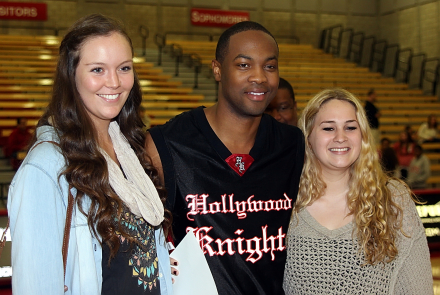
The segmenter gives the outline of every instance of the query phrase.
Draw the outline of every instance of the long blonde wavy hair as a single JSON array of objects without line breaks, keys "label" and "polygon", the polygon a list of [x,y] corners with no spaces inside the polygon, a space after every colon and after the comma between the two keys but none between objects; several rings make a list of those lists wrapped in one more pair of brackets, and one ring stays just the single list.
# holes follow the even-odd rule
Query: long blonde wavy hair
[{"label": "long blonde wavy hair", "polygon": [[349,173],[349,188],[347,199],[349,214],[353,214],[356,225],[355,232],[360,246],[359,251],[363,252],[366,263],[374,265],[380,262],[390,262],[399,254],[396,244],[397,233],[402,227],[402,210],[393,200],[387,185],[389,178],[382,169],[364,110],[358,99],[351,93],[343,89],[329,89],[321,92],[311,99],[303,111],[299,121],[298,126],[303,132],[306,139],[305,158],[298,196],[294,209],[296,213],[321,197],[325,193],[326,185],[321,176],[321,167],[310,146],[308,139],[313,129],[316,116],[322,105],[334,99],[348,102],[354,106],[357,120],[361,131],[362,141],[360,155],[350,168]]}]

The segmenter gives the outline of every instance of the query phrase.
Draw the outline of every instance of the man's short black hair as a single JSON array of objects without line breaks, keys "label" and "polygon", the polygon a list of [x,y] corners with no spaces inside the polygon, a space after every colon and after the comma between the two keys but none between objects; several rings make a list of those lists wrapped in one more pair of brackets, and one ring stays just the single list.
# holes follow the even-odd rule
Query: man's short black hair
[{"label": "man's short black hair", "polygon": [[391,143],[390,139],[387,137],[383,137],[380,142],[382,143],[386,141],[389,141],[387,142]]},{"label": "man's short black hair", "polygon": [[415,144],[414,147],[414,149],[419,149],[419,150],[422,154],[423,152],[424,151],[422,146],[419,144]]},{"label": "man's short black hair", "polygon": [[291,98],[295,103],[295,97],[293,88],[290,83],[286,80],[280,77],[279,80],[279,84],[278,89],[287,89]]},{"label": "man's short black hair", "polygon": [[238,33],[252,30],[257,31],[261,31],[267,34],[273,38],[278,47],[278,45],[274,37],[265,27],[258,23],[251,21],[244,21],[236,24],[232,26],[223,32],[220,37],[217,44],[216,50],[215,57],[218,62],[222,63],[227,52],[231,36],[232,36]]},{"label": "man's short black hair", "polygon": [[374,89],[370,89],[367,94],[369,96],[370,96],[375,93],[375,90]]}]

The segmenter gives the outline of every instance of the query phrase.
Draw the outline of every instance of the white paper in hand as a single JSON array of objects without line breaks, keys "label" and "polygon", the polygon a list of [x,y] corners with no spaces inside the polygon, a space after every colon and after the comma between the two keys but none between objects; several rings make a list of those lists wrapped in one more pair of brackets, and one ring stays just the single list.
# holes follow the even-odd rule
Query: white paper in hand
[{"label": "white paper in hand", "polygon": [[205,257],[193,232],[190,230],[184,238],[170,255],[170,256],[178,261],[178,267],[176,267],[179,271],[179,275],[174,277],[173,292],[174,295],[218,295],[215,283]]}]

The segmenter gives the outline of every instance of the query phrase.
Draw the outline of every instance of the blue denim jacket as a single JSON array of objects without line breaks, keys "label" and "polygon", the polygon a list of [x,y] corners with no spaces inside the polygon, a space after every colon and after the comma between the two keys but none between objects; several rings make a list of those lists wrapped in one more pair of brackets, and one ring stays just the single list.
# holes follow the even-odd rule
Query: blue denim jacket
[{"label": "blue denim jacket", "polygon": [[[102,250],[99,242],[90,232],[86,218],[75,205],[72,218],[65,279],[63,275],[62,247],[68,195],[68,184],[64,177],[58,177],[66,162],[55,144],[44,142],[31,149],[11,183],[8,198],[8,204],[12,241],[12,281],[13,293],[22,295],[29,294],[35,295],[68,294],[101,294],[102,278]],[[163,232],[160,228],[155,231],[159,264],[161,294],[172,295],[171,273],[168,252]],[[52,126],[44,126],[37,129],[38,142],[45,141],[59,142]],[[83,205],[86,213],[90,203],[86,199]],[[64,293],[64,285],[68,286],[68,291]],[[74,188],[71,194],[76,195]]]}]

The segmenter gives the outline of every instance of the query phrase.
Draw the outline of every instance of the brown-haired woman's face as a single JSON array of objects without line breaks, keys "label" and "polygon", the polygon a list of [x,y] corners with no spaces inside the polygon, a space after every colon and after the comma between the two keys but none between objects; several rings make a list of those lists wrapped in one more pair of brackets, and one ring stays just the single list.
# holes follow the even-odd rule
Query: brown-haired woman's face
[{"label": "brown-haired woman's face", "polygon": [[101,124],[107,124],[118,115],[126,101],[134,83],[134,77],[132,55],[131,47],[125,37],[118,33],[113,33],[108,36],[101,36],[92,38],[86,41],[81,48],[80,53],[80,59],[76,71],[75,81],[79,93],[87,111],[95,126]]}]

